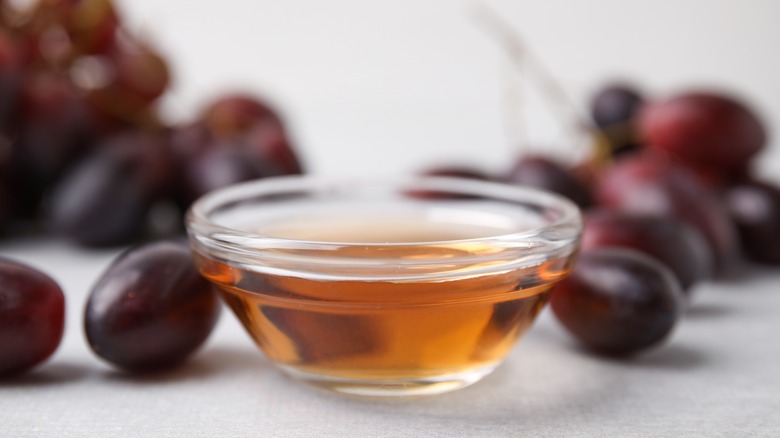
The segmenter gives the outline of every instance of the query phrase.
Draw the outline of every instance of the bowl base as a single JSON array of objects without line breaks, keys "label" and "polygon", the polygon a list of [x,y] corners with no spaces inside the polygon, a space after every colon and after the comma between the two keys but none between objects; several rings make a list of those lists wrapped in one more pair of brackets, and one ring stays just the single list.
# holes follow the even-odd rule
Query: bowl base
[{"label": "bowl base", "polygon": [[497,363],[491,365],[471,370],[467,372],[422,378],[406,379],[354,379],[317,374],[308,372],[289,366],[280,366],[283,372],[294,379],[319,387],[344,394],[363,396],[386,397],[433,395],[441,394],[463,388],[477,382],[497,368]]}]

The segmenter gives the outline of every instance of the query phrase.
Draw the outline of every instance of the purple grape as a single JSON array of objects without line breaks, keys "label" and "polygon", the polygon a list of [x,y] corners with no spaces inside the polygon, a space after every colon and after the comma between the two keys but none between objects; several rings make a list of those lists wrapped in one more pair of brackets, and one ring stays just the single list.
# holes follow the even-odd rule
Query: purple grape
[{"label": "purple grape", "polygon": [[673,217],[686,223],[701,233],[708,243],[713,255],[717,271],[727,270],[734,264],[738,246],[736,231],[725,209],[713,193],[700,183],[690,170],[671,161],[649,154],[641,154],[620,160],[602,174],[598,189],[599,204],[605,208],[646,215]]},{"label": "purple grape", "polygon": [[568,170],[560,164],[548,158],[540,156],[523,156],[515,165],[506,177],[506,181],[513,184],[543,189],[557,193],[571,200],[582,208],[586,208],[594,203],[589,189]]},{"label": "purple grape", "polygon": [[183,177],[185,199],[190,203],[207,192],[241,182],[266,177],[282,175],[282,171],[270,163],[259,159],[255,156],[247,152],[246,146],[236,142],[223,142],[212,145],[186,162]]},{"label": "purple grape", "polygon": [[108,141],[100,147],[98,151],[74,168],[58,186],[53,194],[49,218],[54,229],[83,245],[92,246],[102,246],[126,243],[136,238],[145,230],[147,212],[153,201],[167,195],[175,173],[171,157],[162,136],[138,132],[122,135]]},{"label": "purple grape", "polygon": [[302,174],[303,168],[300,161],[292,147],[286,134],[281,124],[277,118],[266,118],[256,122],[248,129],[243,137],[244,142],[247,146],[247,152],[277,168],[287,175]]},{"label": "purple grape", "polygon": [[613,84],[605,87],[598,91],[592,98],[590,109],[593,120],[599,128],[603,129],[621,125],[632,124],[637,116],[643,103],[642,96],[633,87],[623,84]]},{"label": "purple grape", "polygon": [[629,355],[659,344],[667,337],[681,315],[684,305],[683,295],[678,282],[670,270],[655,259],[634,250],[619,248],[603,248],[582,253],[572,273],[554,287],[551,298],[552,311],[570,334],[592,351],[609,355]]},{"label": "purple grape", "polygon": [[207,339],[218,319],[220,311],[220,300],[210,283],[199,275],[187,245],[170,242],[158,242],[132,248],[120,255],[102,275],[90,294],[84,316],[85,333],[90,346],[97,355],[116,366],[131,371],[153,371],[178,365],[188,357]]},{"label": "purple grape", "polygon": [[671,269],[679,280],[684,292],[697,281],[709,278],[712,272],[712,256],[706,242],[698,232],[684,223],[672,217],[653,216],[611,211],[595,210],[587,213],[581,246],[584,251],[602,247],[625,247],[639,251],[655,258]]},{"label": "purple grape", "polygon": [[737,226],[743,251],[753,261],[774,265],[780,265],[780,188],[770,183],[755,181],[744,181],[728,188],[725,193],[725,203],[733,220]]}]

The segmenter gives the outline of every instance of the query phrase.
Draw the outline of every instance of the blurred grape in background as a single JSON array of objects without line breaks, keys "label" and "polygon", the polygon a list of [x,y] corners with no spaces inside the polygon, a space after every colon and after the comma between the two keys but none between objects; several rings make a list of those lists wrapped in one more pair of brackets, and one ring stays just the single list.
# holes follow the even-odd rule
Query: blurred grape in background
[{"label": "blurred grape in background", "polygon": [[213,189],[249,179],[302,172],[301,164],[293,151],[279,116],[263,101],[251,94],[231,94],[215,99],[191,122],[182,126],[170,125],[159,111],[159,100],[168,90],[172,80],[170,63],[149,40],[125,27],[121,13],[111,0],[39,0],[22,4],[2,2],[0,34],[0,230],[22,224],[57,232],[82,245],[95,246],[126,244],[148,236],[150,211],[160,202],[177,206],[179,216],[194,199]]}]

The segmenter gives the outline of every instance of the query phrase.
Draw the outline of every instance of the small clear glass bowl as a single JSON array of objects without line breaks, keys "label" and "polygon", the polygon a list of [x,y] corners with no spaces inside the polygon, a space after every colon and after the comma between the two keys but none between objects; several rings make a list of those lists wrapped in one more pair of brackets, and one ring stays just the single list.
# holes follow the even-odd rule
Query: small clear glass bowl
[{"label": "small clear glass bowl", "polygon": [[578,207],[558,196],[529,188],[459,178],[417,177],[379,179],[346,179],[297,176],[264,179],[210,192],[193,205],[186,220],[191,244],[200,272],[220,289],[223,297],[266,356],[284,372],[297,379],[345,393],[368,395],[405,395],[442,393],[472,384],[496,368],[531,324],[547,300],[551,286],[569,273],[577,250],[582,226]]}]

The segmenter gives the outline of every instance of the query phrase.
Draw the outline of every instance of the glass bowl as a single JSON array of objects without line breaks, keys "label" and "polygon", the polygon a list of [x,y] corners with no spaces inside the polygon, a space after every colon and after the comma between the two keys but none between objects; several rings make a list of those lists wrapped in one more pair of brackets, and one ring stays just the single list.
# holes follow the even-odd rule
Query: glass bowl
[{"label": "glass bowl", "polygon": [[475,180],[435,177],[348,179],[297,176],[266,179],[237,185],[207,194],[192,206],[186,222],[199,271],[220,289],[222,296],[266,356],[285,373],[297,379],[345,393],[369,395],[402,395],[442,393],[472,384],[496,368],[531,324],[547,301],[550,288],[570,271],[578,246],[582,225],[578,207],[561,197],[537,190]]}]

